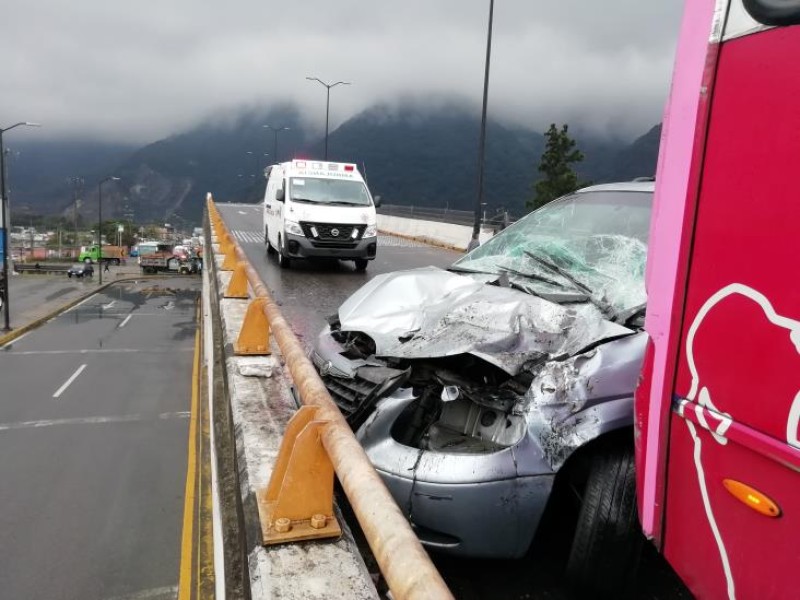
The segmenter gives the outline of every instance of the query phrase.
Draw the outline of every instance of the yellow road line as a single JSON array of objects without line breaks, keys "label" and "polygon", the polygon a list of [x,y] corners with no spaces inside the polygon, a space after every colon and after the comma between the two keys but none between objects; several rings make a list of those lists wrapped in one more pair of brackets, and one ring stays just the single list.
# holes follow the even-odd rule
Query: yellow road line
[{"label": "yellow road line", "polygon": [[192,383],[191,415],[188,446],[188,458],[185,494],[179,584],[178,600],[191,600],[191,588],[193,545],[193,534],[195,499],[195,487],[197,464],[196,448],[197,437],[199,365],[200,351],[200,332],[198,328],[195,338],[195,352],[193,364]]}]

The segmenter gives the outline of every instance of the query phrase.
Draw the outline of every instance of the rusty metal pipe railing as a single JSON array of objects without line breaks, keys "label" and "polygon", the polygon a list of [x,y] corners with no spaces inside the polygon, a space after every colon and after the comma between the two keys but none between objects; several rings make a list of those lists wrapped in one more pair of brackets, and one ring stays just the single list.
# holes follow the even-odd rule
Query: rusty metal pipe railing
[{"label": "rusty metal pipe railing", "polygon": [[[238,261],[243,265],[253,295],[265,299],[264,310],[274,337],[283,355],[303,404],[318,406],[317,419],[330,421],[322,431],[321,439],[373,553],[392,593],[397,600],[449,599],[453,596],[371,463],[369,459],[325,387],[296,337],[238,242],[228,232],[227,236]],[[227,232],[227,228],[210,198],[207,209],[215,216],[220,230]]]}]

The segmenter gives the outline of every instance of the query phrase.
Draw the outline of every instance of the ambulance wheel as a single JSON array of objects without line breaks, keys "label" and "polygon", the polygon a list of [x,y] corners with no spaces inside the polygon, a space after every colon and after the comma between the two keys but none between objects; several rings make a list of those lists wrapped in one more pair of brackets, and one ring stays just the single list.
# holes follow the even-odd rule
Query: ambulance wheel
[{"label": "ambulance wheel", "polygon": [[367,268],[369,261],[365,259],[355,259],[354,262],[356,271],[365,271]]},{"label": "ambulance wheel", "polygon": [[631,595],[644,539],[638,522],[633,449],[627,445],[616,444],[600,448],[591,458],[590,468],[566,570],[568,580],[580,593],[606,598],[619,598]]},{"label": "ambulance wheel", "polygon": [[279,265],[282,269],[286,269],[290,268],[291,260],[290,258],[284,255],[282,245],[282,240],[279,236],[278,241],[277,255]]}]

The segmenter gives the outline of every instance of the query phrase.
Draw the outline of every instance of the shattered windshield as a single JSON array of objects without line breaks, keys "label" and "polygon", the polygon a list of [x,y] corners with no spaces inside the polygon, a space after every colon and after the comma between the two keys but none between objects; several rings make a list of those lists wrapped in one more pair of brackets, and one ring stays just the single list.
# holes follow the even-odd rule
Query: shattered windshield
[{"label": "shattered windshield", "polygon": [[571,293],[574,300],[589,300],[607,309],[607,313],[622,313],[644,304],[646,300],[644,277],[652,198],[652,191],[598,191],[574,194],[548,204],[522,219],[468,254],[453,265],[453,269],[503,275],[513,286],[538,294],[562,295]]}]

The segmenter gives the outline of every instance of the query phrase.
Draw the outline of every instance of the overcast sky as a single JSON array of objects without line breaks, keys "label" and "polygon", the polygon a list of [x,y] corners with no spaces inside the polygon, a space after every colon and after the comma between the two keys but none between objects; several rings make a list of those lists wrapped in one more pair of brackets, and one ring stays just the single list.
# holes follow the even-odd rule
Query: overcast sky
[{"label": "overcast sky", "polygon": [[[23,120],[40,121],[46,128],[34,134],[43,138],[75,134],[136,143],[150,142],[185,129],[214,114],[241,106],[267,108],[279,101],[296,102],[313,127],[324,127],[325,88],[304,79],[306,75],[354,83],[331,91],[331,128],[377,102],[413,101],[417,105],[436,104],[452,96],[480,106],[489,0],[282,0],[230,0],[224,3],[198,0],[139,0],[133,3],[110,0],[3,0],[0,40],[0,127]],[[496,0],[489,111],[497,119],[541,130],[551,121],[568,122],[574,127],[626,136],[639,135],[660,119],[667,92],[682,4],[679,0]]]}]

